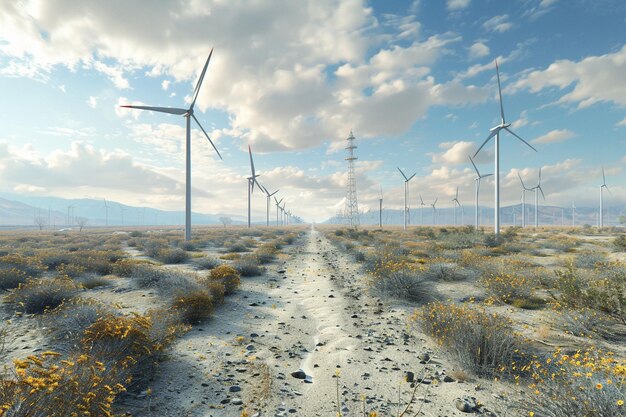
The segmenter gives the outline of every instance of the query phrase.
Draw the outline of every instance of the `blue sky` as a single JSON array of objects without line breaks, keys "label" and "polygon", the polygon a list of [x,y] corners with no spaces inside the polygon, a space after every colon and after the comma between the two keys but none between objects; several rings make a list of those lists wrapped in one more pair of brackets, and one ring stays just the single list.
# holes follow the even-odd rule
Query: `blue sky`
[{"label": "blue sky", "polygon": [[[500,63],[505,113],[515,131],[539,150],[537,154],[511,136],[502,136],[501,165],[503,204],[519,202],[518,172],[532,185],[541,166],[548,205],[596,206],[601,181],[600,165],[604,164],[612,196],[607,196],[606,205],[626,204],[626,5],[623,1],[496,0],[400,1],[276,0],[236,1],[180,0],[117,2],[50,0],[0,3],[0,193],[105,198],[127,204],[177,210],[184,208],[184,118],[119,109],[123,103],[185,107],[211,47],[216,47],[195,112],[225,157],[220,162],[199,130],[192,132],[194,212],[244,214],[246,207],[247,145],[251,144],[262,184],[280,190],[294,212],[309,220],[323,220],[343,208],[346,174],[343,147],[351,128],[357,138],[359,204],[362,209],[375,208],[381,186],[387,208],[401,208],[403,195],[397,167],[418,173],[411,185],[412,207],[419,195],[448,204],[458,184],[462,204],[473,204],[473,173],[465,155],[476,150],[499,119],[494,59]],[[478,158],[482,172],[493,172],[493,147],[490,143]],[[492,183],[485,181],[481,198],[482,205],[492,205]],[[265,199],[259,193],[254,200],[254,217],[263,217]]]}]

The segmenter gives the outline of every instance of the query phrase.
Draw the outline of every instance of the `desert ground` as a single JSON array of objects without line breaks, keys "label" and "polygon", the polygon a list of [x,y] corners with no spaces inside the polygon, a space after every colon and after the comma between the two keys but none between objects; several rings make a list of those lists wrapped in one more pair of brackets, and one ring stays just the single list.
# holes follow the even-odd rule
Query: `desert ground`
[{"label": "desert ground", "polygon": [[500,238],[468,227],[358,228],[296,226],[287,228],[206,228],[195,230],[192,242],[183,242],[178,230],[89,230],[60,233],[6,232],[0,236],[0,288],[2,322],[0,360],[4,370],[0,387],[0,416],[128,415],[133,416],[531,416],[618,416],[624,409],[626,367],[626,243],[623,229],[510,228]]}]

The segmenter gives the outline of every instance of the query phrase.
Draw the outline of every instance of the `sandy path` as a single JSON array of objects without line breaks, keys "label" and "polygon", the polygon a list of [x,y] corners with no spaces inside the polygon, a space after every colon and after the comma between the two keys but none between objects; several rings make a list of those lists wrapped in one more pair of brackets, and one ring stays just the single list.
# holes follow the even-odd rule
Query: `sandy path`
[{"label": "sandy path", "polygon": [[[429,347],[420,335],[406,326],[413,307],[400,304],[387,305],[367,295],[354,262],[344,254],[338,252],[322,234],[312,230],[269,268],[265,276],[244,279],[241,289],[217,310],[216,317],[204,325],[196,327],[175,345],[168,360],[162,363],[150,397],[142,396],[136,399],[137,415],[172,416],[240,416],[244,408],[253,416],[335,416],[337,411],[337,386],[343,416],[358,416],[362,409],[378,411],[379,415],[396,415],[399,391],[404,405],[412,389],[405,379],[408,371],[426,380],[419,385],[413,411],[421,407],[424,415],[445,416],[465,415],[454,408],[453,399],[465,395],[474,396],[491,409],[499,409],[491,390],[475,391],[476,383],[444,382],[445,370],[453,369],[440,356],[435,346]],[[428,352],[432,358],[429,364],[420,363],[419,355]],[[308,375],[305,381],[291,375],[300,368]]]}]

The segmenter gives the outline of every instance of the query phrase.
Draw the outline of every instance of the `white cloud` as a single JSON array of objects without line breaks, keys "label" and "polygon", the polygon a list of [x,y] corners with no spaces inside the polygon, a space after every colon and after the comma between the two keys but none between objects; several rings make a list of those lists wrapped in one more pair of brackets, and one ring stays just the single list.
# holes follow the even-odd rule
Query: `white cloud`
[{"label": "white cloud", "polygon": [[120,107],[123,105],[145,105],[145,103],[134,100],[132,101],[124,97],[119,97],[116,104],[114,106],[114,111],[117,116],[121,118],[131,117],[137,120],[141,114],[141,113],[146,111],[140,110]]},{"label": "white cloud", "polygon": [[446,5],[447,9],[452,11],[457,10],[464,9],[468,7],[471,1],[472,0],[447,0]]},{"label": "white cloud", "polygon": [[93,96],[90,96],[87,101],[88,106],[94,109],[96,108],[98,103],[97,102],[97,98]]},{"label": "white cloud", "polygon": [[489,55],[490,51],[489,47],[482,41],[478,41],[471,45],[469,49],[469,58],[471,59],[475,59],[483,57]]},{"label": "white cloud", "polygon": [[161,84],[162,89],[165,91],[167,91],[170,85],[170,81],[168,80],[163,80]]},{"label": "white cloud", "polygon": [[100,61],[96,61],[92,64],[96,70],[108,76],[109,78],[118,89],[127,89],[131,87],[127,79],[124,77],[122,68],[118,66],[111,66],[107,65]]},{"label": "white cloud", "polygon": [[483,25],[484,28],[489,31],[502,33],[507,31],[514,27],[512,23],[508,21],[509,17],[507,13],[503,15],[498,15],[491,18],[484,22]]},{"label": "white cloud", "polygon": [[626,116],[625,118],[621,120],[621,121],[616,124],[618,126],[626,126]]},{"label": "white cloud", "polygon": [[580,61],[560,60],[556,61],[543,70],[537,70],[526,74],[514,84],[514,90],[528,89],[532,92],[536,92],[553,87],[563,90],[573,85],[569,92],[559,98],[558,103],[577,103],[578,108],[585,108],[600,102],[612,102],[621,106],[626,105],[626,85],[623,81],[623,75],[626,71],[626,44],[619,51],[603,55],[586,57]]},{"label": "white cloud", "polygon": [[539,7],[546,8],[558,2],[558,0],[541,0]]},{"label": "white cloud", "polygon": [[538,144],[556,143],[563,142],[572,138],[576,136],[575,133],[567,129],[562,129],[558,130],[553,130],[547,133],[532,140],[531,143]]}]

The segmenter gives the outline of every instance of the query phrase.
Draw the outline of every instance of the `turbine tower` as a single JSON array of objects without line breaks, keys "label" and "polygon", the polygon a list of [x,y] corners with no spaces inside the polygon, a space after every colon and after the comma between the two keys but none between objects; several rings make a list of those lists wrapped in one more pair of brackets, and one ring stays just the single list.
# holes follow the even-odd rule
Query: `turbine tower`
[{"label": "turbine tower", "polygon": [[423,209],[426,204],[424,202],[421,196],[421,194],[419,194],[420,202],[420,224],[423,225]]},{"label": "turbine tower", "polygon": [[354,151],[357,147],[354,143],[355,138],[353,134],[351,130],[347,140],[349,145],[345,148],[348,152],[348,157],[344,159],[348,161],[348,179],[346,200],[345,207],[345,216],[347,217],[350,226],[355,228],[359,226],[359,216],[356,186],[355,172],[354,167],[354,161],[358,159],[358,158],[354,156]]},{"label": "turbine tower", "polygon": [[602,166],[602,174],[603,182],[601,186],[600,187],[600,201],[599,222],[599,227],[603,227],[604,225],[603,201],[603,189],[606,188],[610,195],[610,191],[606,185],[606,181],[604,169]]},{"label": "turbine tower", "polygon": [[433,225],[437,224],[436,223],[436,208],[435,206],[437,202],[438,198],[435,198],[434,202],[431,205],[433,209]]},{"label": "turbine tower", "polygon": [[212,55],[213,50],[212,48],[193,92],[193,99],[188,109],[180,108],[160,107],[125,105],[120,107],[145,110],[182,116],[186,118],[186,194],[185,217],[185,240],[188,241],[191,239],[191,118],[193,118],[213,147],[220,159],[222,158],[219,152],[205,130],[200,123],[194,114],[194,107],[210,60]]},{"label": "turbine tower", "polygon": [[533,187],[532,190],[534,190],[535,194],[535,227],[538,227],[539,222],[538,221],[539,217],[538,208],[538,191],[540,191],[545,202],[545,196],[543,191],[541,187],[541,167],[539,170],[537,186]]},{"label": "turbine tower", "polygon": [[522,202],[522,227],[524,228],[526,225],[526,218],[525,199],[525,192],[528,191],[533,191],[533,188],[527,188],[524,183],[518,171],[518,177],[521,183],[522,187],[522,196],[521,194]]},{"label": "turbine tower", "polygon": [[574,202],[572,202],[572,227],[576,226],[575,225],[575,212],[576,208],[574,204]]},{"label": "turbine tower", "polygon": [[500,230],[500,174],[499,170],[500,166],[500,131],[505,130],[527,145],[529,147],[535,151],[538,151],[510,129],[511,124],[505,122],[505,116],[504,114],[498,65],[496,60],[495,62],[497,74],[498,89],[501,115],[501,124],[490,129],[490,134],[473,156],[475,157],[491,138],[495,137],[495,167],[494,171],[495,175],[494,188],[494,233],[499,236]]},{"label": "turbine tower", "polygon": [[260,175],[256,174],[250,147],[249,145],[249,153],[251,169],[251,176],[247,178],[248,182],[248,228],[252,227],[251,226],[251,196],[254,190],[254,184],[260,185],[256,179]]},{"label": "turbine tower", "polygon": [[283,198],[282,197],[279,201],[275,195],[274,198],[276,206],[276,226],[279,226],[279,214],[280,204],[283,200]]},{"label": "turbine tower", "polygon": [[382,230],[382,219],[383,201],[383,196],[382,187],[381,187],[379,199],[379,226]]},{"label": "turbine tower", "polygon": [[409,177],[406,176],[402,170],[398,167],[397,168],[399,172],[400,172],[404,179],[404,215],[403,220],[404,218],[403,229],[405,230],[407,229],[407,225],[408,203],[408,192],[409,188],[408,187],[409,181],[417,174],[415,173]]},{"label": "turbine tower", "polygon": [[262,190],[266,195],[267,203],[267,224],[265,225],[269,226],[270,206],[271,201],[271,197],[275,195],[279,190],[277,190],[272,193],[271,193],[264,187],[260,184],[259,185]]},{"label": "turbine tower", "polygon": [[461,203],[459,202],[458,197],[458,187],[457,185],[455,197],[456,198],[452,199],[453,204],[454,222],[455,227],[457,224],[457,217],[456,212],[457,206],[462,209]]},{"label": "turbine tower", "polygon": [[478,229],[479,223],[479,207],[478,209],[479,196],[480,182],[482,178],[488,177],[494,174],[489,174],[481,175],[471,156],[467,155],[477,175],[475,179],[475,228]]}]

